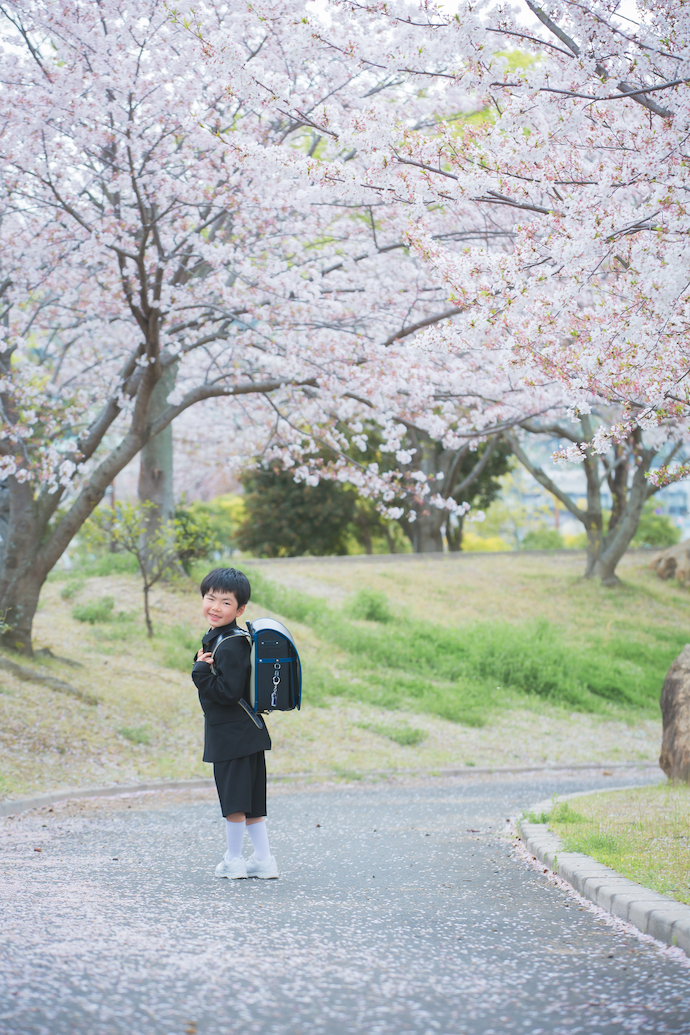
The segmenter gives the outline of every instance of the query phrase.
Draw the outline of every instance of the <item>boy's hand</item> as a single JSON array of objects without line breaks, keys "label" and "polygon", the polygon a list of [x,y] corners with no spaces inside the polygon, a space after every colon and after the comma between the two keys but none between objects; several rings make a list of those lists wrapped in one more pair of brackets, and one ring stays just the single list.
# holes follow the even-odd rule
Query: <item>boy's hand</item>
[{"label": "boy's hand", "polygon": [[213,661],[213,652],[204,652],[203,647],[197,652],[196,659],[197,662],[204,662],[210,665]]}]

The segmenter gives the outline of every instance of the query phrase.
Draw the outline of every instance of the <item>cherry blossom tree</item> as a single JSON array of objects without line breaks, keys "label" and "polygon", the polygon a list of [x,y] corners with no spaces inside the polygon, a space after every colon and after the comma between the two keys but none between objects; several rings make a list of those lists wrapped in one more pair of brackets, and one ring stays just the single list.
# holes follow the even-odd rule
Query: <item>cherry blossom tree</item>
[{"label": "cherry blossom tree", "polygon": [[[409,214],[403,234],[413,251],[446,286],[455,314],[450,348],[462,355],[477,349],[510,349],[513,377],[526,389],[551,394],[556,408],[542,413],[545,427],[557,428],[568,443],[559,460],[584,464],[590,498],[582,519],[590,539],[588,573],[615,582],[615,566],[634,534],[644,500],[658,486],[688,475],[688,303],[690,283],[687,195],[687,133],[690,122],[690,55],[686,49],[690,17],[685,7],[655,0],[642,0],[625,16],[616,0],[593,4],[560,0],[541,6],[530,0],[519,6],[460,3],[452,16],[430,2],[411,7],[343,0],[337,5],[354,19],[387,20],[391,30],[384,47],[375,33],[353,36],[351,55],[362,66],[405,81],[411,93],[423,83],[437,101],[432,118],[416,121],[394,106],[372,103],[366,112],[342,113],[324,107],[311,116],[358,151],[367,176],[340,167],[339,175],[353,189],[364,181],[377,197],[393,199]],[[467,227],[487,226],[461,249],[451,246],[435,231],[441,213]],[[610,481],[614,502],[611,526],[604,536],[597,497],[602,479]],[[336,158],[322,174],[334,179]]]},{"label": "cherry blossom tree", "polygon": [[[607,413],[564,457],[580,462],[647,434],[661,459],[679,458],[678,477],[686,433],[687,250],[684,143],[688,109],[685,11],[644,0],[638,25],[629,26],[612,5],[527,4],[534,26],[502,6],[461,4],[452,18],[433,7],[335,0],[319,7],[301,0],[207,3],[177,14],[160,0],[145,0],[133,11],[120,0],[16,0],[0,7],[5,42],[0,56],[3,249],[2,471],[9,501],[0,588],[7,644],[29,651],[32,618],[44,578],[125,464],[191,406],[229,398],[242,407],[245,433],[303,477],[320,476],[304,459],[325,439],[337,458],[332,472],[391,505],[399,488],[397,475],[357,464],[350,448],[364,416],[376,415],[394,455],[402,451],[405,420],[456,448],[470,447],[523,421]],[[426,485],[422,498],[452,514],[459,504]],[[640,494],[628,493],[631,524]]]},{"label": "cherry blossom tree", "polygon": [[[424,121],[435,103],[423,94],[410,98],[399,79],[353,64],[349,51],[350,13],[331,25],[341,45],[322,38],[302,1],[202,6],[205,24],[224,45],[221,61],[159,0],[146,0],[133,11],[120,0],[50,2],[21,0],[0,7],[5,42],[0,57],[2,124],[3,313],[1,469],[8,498],[0,586],[6,645],[30,652],[32,621],[42,583],[120,470],[189,408],[212,399],[243,400],[245,424],[260,438],[267,415],[313,413],[322,426],[338,408],[364,405],[352,396],[389,396],[386,379],[399,383],[394,346],[421,328],[443,323],[457,315],[444,287],[410,255],[397,203],[321,174],[336,151],[339,165],[352,170],[359,161],[309,114],[324,101],[346,112],[385,94]],[[460,243],[477,230],[440,217],[431,237]]]},{"label": "cherry blossom tree", "polygon": [[[562,504],[571,515],[581,522],[587,535],[587,559],[585,575],[599,577],[606,586],[619,584],[616,567],[636,533],[644,503],[659,490],[660,485],[649,476],[654,460],[671,460],[680,451],[681,441],[676,442],[670,453],[665,448],[661,453],[637,425],[625,437],[619,433],[606,451],[594,447],[598,430],[605,421],[611,419],[606,407],[591,405],[588,413],[580,413],[578,421],[548,420],[526,420],[519,426],[532,435],[561,439],[563,446],[557,455],[568,456],[575,448],[582,457],[586,488],[584,507],[561,489],[551,476],[532,460],[517,432],[509,433],[506,437],[513,453],[529,473]],[[604,489],[609,491],[612,503],[607,519],[603,501]]]}]

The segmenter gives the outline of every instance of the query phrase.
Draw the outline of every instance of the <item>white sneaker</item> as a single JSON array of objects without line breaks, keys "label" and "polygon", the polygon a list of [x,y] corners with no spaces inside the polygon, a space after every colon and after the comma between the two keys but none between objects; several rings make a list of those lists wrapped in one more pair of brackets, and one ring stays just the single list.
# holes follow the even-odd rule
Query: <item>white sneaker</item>
[{"label": "white sneaker", "polygon": [[246,866],[243,858],[236,858],[230,859],[227,853],[216,867],[215,872],[216,877],[223,878],[247,878],[248,875]]},{"label": "white sneaker", "polygon": [[278,878],[279,874],[275,858],[272,854],[267,860],[258,861],[254,853],[246,862],[246,876],[264,879],[273,879]]}]

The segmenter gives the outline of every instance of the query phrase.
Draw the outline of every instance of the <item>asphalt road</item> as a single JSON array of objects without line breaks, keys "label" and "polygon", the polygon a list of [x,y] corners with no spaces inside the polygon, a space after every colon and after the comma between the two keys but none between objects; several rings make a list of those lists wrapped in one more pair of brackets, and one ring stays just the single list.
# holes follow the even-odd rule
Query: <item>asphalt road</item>
[{"label": "asphalt road", "polygon": [[225,845],[217,804],[210,797],[161,795],[64,806],[2,821],[0,828],[0,1032],[4,1035],[242,1035],[428,1035],[581,1035],[690,1032],[690,967],[633,936],[617,932],[512,854],[504,822],[520,808],[554,793],[649,780],[650,773],[606,778],[599,774],[550,774],[541,778],[481,779],[293,791],[274,795],[269,803],[271,842],[282,869],[280,881],[220,881],[212,873]]}]

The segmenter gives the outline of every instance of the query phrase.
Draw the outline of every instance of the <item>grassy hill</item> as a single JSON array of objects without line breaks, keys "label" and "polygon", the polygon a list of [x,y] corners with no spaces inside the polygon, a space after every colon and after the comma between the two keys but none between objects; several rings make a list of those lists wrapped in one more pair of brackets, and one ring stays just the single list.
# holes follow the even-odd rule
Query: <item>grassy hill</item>
[{"label": "grassy hill", "polygon": [[[660,740],[659,693],[665,672],[687,639],[690,593],[656,580],[643,555],[630,555],[619,568],[625,585],[615,591],[581,579],[582,555],[567,553],[357,558],[244,563],[254,588],[247,618],[273,613],[290,625],[304,661],[304,708],[300,714],[275,715],[269,722],[275,745],[268,762],[272,773],[312,772],[351,776],[376,769],[656,759]],[[194,584],[159,585],[152,596],[157,636],[149,642],[142,622],[139,580],[127,572],[105,575],[93,568],[56,574],[45,588],[36,624],[36,645],[83,667],[42,656],[30,664],[100,698],[98,706],[0,672],[0,794],[6,798],[53,787],[153,778],[209,775],[211,767],[201,763],[202,718],[188,669],[204,628]]]}]

